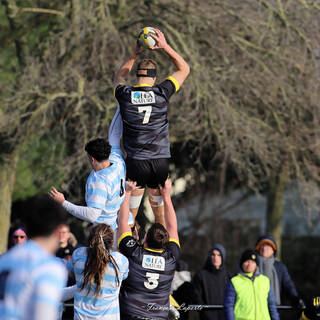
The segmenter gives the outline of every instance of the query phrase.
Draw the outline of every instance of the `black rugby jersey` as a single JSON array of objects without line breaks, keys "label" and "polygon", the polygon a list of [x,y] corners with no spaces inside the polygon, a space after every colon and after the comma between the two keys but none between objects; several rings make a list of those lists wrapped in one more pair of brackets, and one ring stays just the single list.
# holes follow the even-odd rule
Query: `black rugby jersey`
[{"label": "black rugby jersey", "polygon": [[122,282],[120,293],[120,312],[122,317],[143,317],[153,319],[167,319],[169,310],[169,299],[171,284],[174,274],[176,266],[176,262],[179,258],[180,254],[180,248],[177,241],[171,239],[166,249],[161,252],[161,250],[144,249],[143,246],[137,244],[136,240],[132,237],[131,233],[127,233],[120,237],[119,248],[120,252],[126,256],[129,261],[129,271],[128,278]]},{"label": "black rugby jersey", "polygon": [[169,100],[173,93],[180,89],[177,82],[174,78],[170,77],[159,85],[153,86],[141,85],[132,87],[120,83],[115,89],[115,96],[118,101],[123,122],[123,141],[125,150],[128,158],[140,160],[166,158],[170,158],[169,124],[167,118]]}]

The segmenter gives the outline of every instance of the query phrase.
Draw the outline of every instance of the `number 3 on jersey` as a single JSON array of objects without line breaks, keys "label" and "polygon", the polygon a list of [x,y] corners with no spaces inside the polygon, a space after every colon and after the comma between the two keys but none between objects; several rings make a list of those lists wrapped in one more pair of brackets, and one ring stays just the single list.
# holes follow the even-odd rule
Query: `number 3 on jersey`
[{"label": "number 3 on jersey", "polygon": [[145,124],[149,123],[150,118],[152,110],[152,106],[148,105],[150,106],[138,106],[138,112],[140,113],[145,112],[144,119],[143,117],[143,122],[141,123]]},{"label": "number 3 on jersey", "polygon": [[144,285],[146,288],[151,290],[156,288],[158,285],[158,280],[160,275],[158,273],[154,273],[146,272],[146,275],[147,281],[144,281]]}]

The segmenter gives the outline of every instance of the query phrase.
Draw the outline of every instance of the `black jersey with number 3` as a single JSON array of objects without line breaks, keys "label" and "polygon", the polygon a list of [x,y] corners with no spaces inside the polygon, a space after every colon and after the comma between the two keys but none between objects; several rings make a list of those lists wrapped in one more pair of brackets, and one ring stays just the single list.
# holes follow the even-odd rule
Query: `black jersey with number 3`
[{"label": "black jersey with number 3", "polygon": [[120,292],[120,307],[121,317],[135,317],[155,319],[167,319],[169,310],[169,299],[171,284],[174,274],[176,266],[176,262],[179,258],[180,254],[180,248],[176,240],[170,241],[166,249],[162,251],[156,250],[144,249],[143,246],[138,245],[135,239],[129,235],[120,240],[119,247],[120,252],[128,258],[129,262],[129,271],[128,278],[123,281]]},{"label": "black jersey with number 3", "polygon": [[140,85],[132,87],[120,83],[115,89],[115,96],[119,103],[121,115],[123,120],[123,142],[128,158],[140,160],[166,158],[170,158],[170,151],[169,128],[167,117],[169,103],[169,99],[176,90],[176,86],[172,77],[168,77],[170,78],[155,86]]}]

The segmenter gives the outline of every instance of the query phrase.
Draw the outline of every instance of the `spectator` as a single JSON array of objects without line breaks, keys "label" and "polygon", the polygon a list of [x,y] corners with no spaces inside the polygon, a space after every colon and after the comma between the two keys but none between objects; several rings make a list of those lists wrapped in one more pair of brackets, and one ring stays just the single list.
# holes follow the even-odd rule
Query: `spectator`
[{"label": "spectator", "polygon": [[19,245],[25,243],[28,239],[27,235],[24,229],[25,228],[20,227],[14,231],[12,237],[13,246],[14,245]]},{"label": "spectator", "polygon": [[239,265],[241,270],[242,271],[230,279],[227,284],[224,303],[226,318],[226,320],[278,320],[280,319],[277,311],[275,298],[270,286],[270,280],[265,276],[259,273],[257,267],[257,257],[255,252],[251,249],[247,249],[242,254]]},{"label": "spectator", "polygon": [[180,319],[183,320],[189,319],[189,313],[187,309],[187,306],[195,302],[195,293],[194,288],[191,282],[191,274],[188,270],[188,264],[181,259],[177,261],[176,268],[173,280],[171,286],[171,291],[172,295],[175,300],[179,305]]},{"label": "spectator", "polygon": [[59,231],[59,242],[60,246],[56,254],[57,257],[62,258],[67,260],[71,260],[72,254],[75,249],[75,248],[71,243],[70,238],[71,240],[71,234],[69,226],[67,224],[63,224],[65,225],[62,225]]},{"label": "spectator", "polygon": [[66,283],[67,273],[62,263],[57,260],[53,255],[59,246],[59,239],[58,232],[62,223],[65,223],[66,213],[64,209],[59,205],[46,196],[30,198],[25,205],[25,212],[24,216],[26,231],[31,240],[28,240],[23,246],[15,246],[6,253],[0,257],[0,319],[39,320],[56,320],[58,315],[58,308],[61,297],[62,289]]},{"label": "spectator", "polygon": [[92,228],[89,238],[89,247],[81,247],[75,250],[72,256],[72,263],[68,262],[69,269],[75,273],[77,288],[74,298],[74,320],[95,319],[101,319],[116,320],[120,319],[119,296],[120,286],[122,282],[128,275],[128,259],[120,253],[112,250],[114,233],[112,229],[109,225],[99,224]]},{"label": "spectator", "polygon": [[167,180],[164,187],[159,186],[164,203],[164,213],[166,228],[160,223],[156,223],[152,225],[146,234],[143,246],[139,245],[132,235],[132,233],[128,224],[130,199],[131,193],[136,188],[136,182],[127,182],[125,198],[120,210],[118,217],[119,230],[118,235],[118,245],[120,252],[127,256],[129,261],[129,273],[128,278],[122,284],[120,295],[121,320],[144,319],[167,319],[169,311],[169,297],[171,284],[176,266],[176,262],[179,258],[180,254],[180,248],[177,227],[177,221],[175,211],[171,201],[170,193],[171,189],[171,183]]},{"label": "spectator", "polygon": [[[230,276],[225,267],[226,253],[225,248],[219,244],[214,244],[208,252],[208,256],[203,267],[193,278],[193,284],[196,294],[196,299],[195,303],[201,305],[222,305],[224,301],[225,290],[227,282]],[[206,320],[208,319],[213,320],[218,319],[220,320],[225,319],[223,310],[200,310],[200,320]]]},{"label": "spectator", "polygon": [[[69,226],[67,224],[63,224],[60,229],[59,232],[59,244],[60,246],[56,254],[57,257],[70,261],[72,260],[72,256],[73,252],[76,248],[71,244],[71,234]],[[73,307],[69,306],[65,306],[62,319],[71,319],[73,318],[73,314],[74,312]],[[68,275],[67,286],[69,287],[75,285],[75,277],[73,272],[69,272]],[[69,300],[63,299],[63,301],[67,304],[74,304],[74,301],[72,296]],[[65,290],[68,292],[65,288],[63,292],[64,295]]]},{"label": "spectator", "polygon": [[257,240],[256,247],[256,251],[258,255],[258,261],[259,271],[270,279],[271,283],[271,288],[274,293],[276,299],[277,305],[280,305],[283,294],[289,298],[291,302],[294,306],[299,306],[303,307],[304,305],[303,301],[299,297],[298,293],[292,280],[284,263],[275,260],[276,255],[277,251],[277,245],[275,240],[272,236],[264,235]]},{"label": "spectator", "polygon": [[320,296],[315,296],[306,304],[306,308],[305,309],[302,313],[300,320],[320,320]]}]

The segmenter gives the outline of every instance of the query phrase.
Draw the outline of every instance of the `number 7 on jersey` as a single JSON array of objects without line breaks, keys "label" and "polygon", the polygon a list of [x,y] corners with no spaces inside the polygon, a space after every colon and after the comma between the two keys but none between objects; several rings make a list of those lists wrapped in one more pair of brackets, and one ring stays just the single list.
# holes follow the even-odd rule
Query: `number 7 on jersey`
[{"label": "number 7 on jersey", "polygon": [[146,124],[149,123],[150,118],[152,110],[152,106],[148,105],[150,106],[138,106],[138,112],[140,113],[145,112],[145,113],[142,124]]}]

